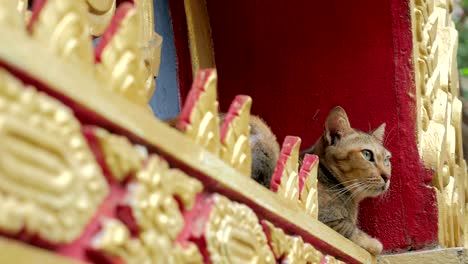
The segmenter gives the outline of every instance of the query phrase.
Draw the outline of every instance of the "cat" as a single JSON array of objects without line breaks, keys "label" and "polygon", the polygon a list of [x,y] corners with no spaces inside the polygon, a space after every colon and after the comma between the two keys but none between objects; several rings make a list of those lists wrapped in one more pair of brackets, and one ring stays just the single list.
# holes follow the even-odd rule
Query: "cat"
[{"label": "cat", "polygon": [[251,178],[269,189],[272,176],[275,170],[280,151],[280,147],[273,132],[263,119],[257,116],[251,115],[249,124],[250,126],[250,140],[252,161]]},{"label": "cat", "polygon": [[319,158],[318,187],[319,213],[319,220],[374,255],[380,254],[383,248],[381,242],[365,233],[357,227],[357,218],[359,202],[365,198],[379,196],[388,190],[391,176],[391,154],[383,145],[383,139],[385,131],[385,122],[369,134],[352,128],[346,113],[344,109],[338,106],[331,110],[324,124],[324,133],[313,147],[301,153],[301,158],[306,154],[316,154]]},{"label": "cat", "polygon": [[[387,191],[390,183],[391,167],[389,159],[391,154],[383,145],[383,138],[385,130],[385,123],[369,134],[352,128],[344,109],[338,106],[331,110],[325,122],[323,135],[313,147],[301,153],[301,161],[305,154],[316,154],[319,158],[318,186],[319,220],[347,238],[351,240],[374,255],[380,254],[383,248],[381,243],[376,239],[372,238],[357,227],[357,215],[359,202],[367,197],[375,197]],[[252,166],[251,177],[264,186],[268,188],[280,153],[280,148],[275,136],[270,127],[259,117],[252,115],[249,123],[250,127],[250,138],[252,157]],[[165,122],[174,127],[177,122],[177,117]],[[221,124],[226,116],[220,113]]]},{"label": "cat", "polygon": [[[272,175],[273,175],[280,152],[280,148],[275,135],[265,121],[259,117],[251,114],[249,123],[250,129],[250,136],[249,140],[250,142],[252,161],[250,177],[267,188],[269,188]],[[175,128],[178,120],[178,116],[171,119],[165,120],[165,123]],[[225,114],[220,112],[219,116],[221,125],[224,122]]]}]

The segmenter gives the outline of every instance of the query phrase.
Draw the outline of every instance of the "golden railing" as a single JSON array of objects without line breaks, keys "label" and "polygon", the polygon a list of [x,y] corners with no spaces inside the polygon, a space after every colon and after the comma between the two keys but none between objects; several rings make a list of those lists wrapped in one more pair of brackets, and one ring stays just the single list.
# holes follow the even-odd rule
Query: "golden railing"
[{"label": "golden railing", "polygon": [[[234,99],[224,123],[220,125],[216,93],[216,71],[211,69],[198,71],[177,125],[181,133],[157,119],[148,109],[148,101],[154,91],[153,77],[157,74],[161,39],[153,30],[152,1],[124,2],[117,6],[115,1],[44,0],[35,2],[32,12],[26,11],[25,1],[8,1],[0,7],[0,132],[0,231],[7,237],[40,246],[36,247],[1,239],[0,261],[12,263],[20,256],[28,261],[46,260],[51,263],[72,263],[68,258],[59,258],[57,254],[84,260],[135,263],[275,263],[281,259],[292,263],[372,263],[376,261],[371,255],[317,220],[316,182],[318,159],[314,156],[307,156],[302,166],[298,167],[299,137],[286,137],[275,176],[274,193],[250,179],[249,113],[252,100],[241,94]],[[94,49],[91,35],[102,37]]]}]

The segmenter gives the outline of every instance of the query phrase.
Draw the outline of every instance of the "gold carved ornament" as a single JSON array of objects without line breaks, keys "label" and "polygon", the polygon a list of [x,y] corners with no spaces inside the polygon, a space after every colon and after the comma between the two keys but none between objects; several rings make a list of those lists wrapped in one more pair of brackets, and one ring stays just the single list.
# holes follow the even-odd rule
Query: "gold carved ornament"
[{"label": "gold carved ornament", "polygon": [[96,236],[93,243],[93,247],[104,254],[119,258],[128,263],[203,263],[201,254],[194,244],[187,242],[182,246],[175,241],[184,226],[184,220],[177,201],[180,201],[183,210],[188,210],[194,205],[195,197],[203,188],[200,182],[188,176],[178,169],[170,169],[167,162],[157,155],[151,155],[142,169],[136,175],[136,179],[128,184],[128,193],[125,199],[125,205],[131,209],[132,218],[136,221],[138,228],[137,235],[132,237],[129,228],[123,223],[116,219],[110,219],[103,222],[103,228]]},{"label": "gold carved ornament", "polygon": [[205,245],[207,250],[210,263],[276,263],[273,254],[268,245],[266,237],[255,213],[248,206],[231,201],[227,198],[219,194],[206,195],[200,199],[196,207],[196,211],[191,213],[192,218],[190,220],[191,225],[189,232],[190,237],[185,238],[198,242],[198,244]]},{"label": "gold carved ornament", "polygon": [[274,174],[273,174],[270,188],[280,196],[287,200],[291,201],[295,203],[299,200],[299,180],[298,176],[299,158],[299,151],[301,139],[298,137],[287,136],[284,140],[281,151]]},{"label": "gold carved ornament", "polygon": [[81,127],[71,110],[56,100],[42,93],[37,92],[33,87],[25,87],[19,80],[0,68],[0,157],[0,206],[2,213],[0,217],[0,229],[7,234],[16,235],[24,230],[29,234],[36,234],[41,238],[53,244],[62,244],[70,242],[79,237],[109,191],[108,186],[81,132]]},{"label": "gold carved ornament", "polygon": [[[34,2],[32,15],[28,25],[28,30],[33,38],[43,44],[45,49],[62,58],[93,78],[95,74],[103,86],[114,91],[135,103],[146,107],[155,89],[154,77],[158,73],[162,38],[151,29],[154,25],[148,25],[154,22],[152,10],[144,10],[143,8],[152,6],[149,0],[139,0],[137,5],[127,2],[120,3],[114,16],[116,1],[96,0],[79,1],[69,0],[46,0]],[[95,36],[104,33],[96,48],[96,56],[93,51],[91,32],[96,29],[96,21],[91,21],[95,14],[106,16],[109,21],[102,24],[106,27],[93,32]],[[16,12],[10,12],[2,18],[0,13],[0,21],[21,27],[21,16]],[[97,59],[97,64],[93,65],[95,55]],[[19,3],[16,9],[20,9]]]},{"label": "gold carved ornament", "polygon": [[218,194],[205,194],[198,202],[196,208],[189,218],[191,225],[189,227],[189,237],[185,236],[185,238],[196,242],[200,245],[206,245],[210,263],[291,263],[318,264],[328,259],[335,262],[324,262],[327,263],[343,263],[331,257],[325,259],[323,254],[307,243],[303,242],[302,238],[288,235],[268,221],[262,220],[260,224],[258,219],[254,212],[247,206],[234,202],[223,196]]},{"label": "gold carved ornament", "polygon": [[88,20],[86,18],[86,6],[82,1],[46,0],[44,1],[34,1],[33,14],[28,26],[32,38],[43,44],[45,49],[49,49],[53,53],[62,58],[68,60],[77,65],[81,65],[80,70],[90,70],[94,62],[93,49],[91,38],[89,32]]},{"label": "gold carved ornament", "polygon": [[302,162],[299,174],[299,193],[300,191],[299,199],[302,207],[307,214],[318,220],[318,204],[317,181],[319,158],[315,155],[306,154]]},{"label": "gold carved ornament", "polygon": [[112,134],[102,128],[96,127],[89,127],[93,136],[96,140],[100,148],[106,166],[110,171],[113,178],[119,182],[126,180],[127,178],[141,169],[143,162],[147,155],[148,154],[140,151],[125,137]]},{"label": "gold carved ornament", "polygon": [[225,117],[221,130],[221,151],[220,155],[223,160],[243,174],[250,177],[251,173],[252,160],[250,142],[250,130],[249,126],[250,116],[250,111],[252,100],[249,96],[242,95],[238,95],[233,101]]},{"label": "gold carved ornament", "polygon": [[22,0],[15,1],[6,1],[2,2],[2,8],[0,8],[0,24],[8,27],[16,29],[20,31],[24,31],[24,13],[27,6],[26,2]]},{"label": "gold carved ornament", "polygon": [[145,66],[144,62],[143,51],[136,40],[141,39],[141,35],[140,20],[138,16],[137,10],[131,3],[125,2],[120,4],[110,24],[96,48],[96,58],[97,60],[96,69],[99,80],[108,88],[122,95],[131,101],[141,106],[147,106],[155,87],[153,76]]},{"label": "gold carved ornament", "polygon": [[216,155],[219,155],[220,149],[220,136],[218,107],[216,83],[217,81],[217,75],[215,69],[210,69],[208,70],[200,70],[197,74],[194,80],[191,88],[181,112],[176,126],[196,143]]},{"label": "gold carved ornament", "polygon": [[116,8],[116,0],[85,0],[88,8],[88,12],[87,15],[89,23],[90,33],[94,36],[99,36],[103,34],[105,30],[108,26],[111,20],[114,15]]},{"label": "gold carved ornament", "polygon": [[[276,227],[271,223],[263,219],[262,224],[269,240],[269,244],[274,254],[276,259],[281,259],[283,263],[313,264],[321,264],[324,257],[322,253],[309,244],[304,242],[301,237],[297,236],[290,236],[285,234],[284,231]],[[341,261],[336,263],[342,263]]]},{"label": "gold carved ornament", "polygon": [[430,1],[414,0],[414,6],[412,14],[414,33],[413,40],[415,48],[414,53],[418,109],[418,136],[420,153],[426,166],[434,171],[433,184],[437,196],[439,215],[439,244],[448,247],[461,246],[468,243],[464,241],[463,236],[467,237],[468,218],[465,214],[467,189],[466,180],[466,164],[463,157],[462,146],[461,121],[461,102],[458,98],[459,94],[459,86],[456,59],[458,34],[451,19],[450,14],[452,10],[451,1]]},{"label": "gold carved ornament", "polygon": [[315,155],[306,155],[298,173],[299,161],[299,152],[301,140],[299,137],[287,136],[284,141],[282,147],[275,171],[272,177],[270,188],[281,197],[296,204],[298,208],[303,210],[315,219],[318,219],[317,179],[318,165],[318,157]]},{"label": "gold carved ornament", "polygon": [[[135,0],[135,4],[138,10],[140,21],[141,29],[142,31],[140,43],[143,54],[144,62],[145,66],[149,72],[147,82],[153,82],[153,76],[157,76],[159,71],[160,63],[161,59],[162,37],[154,31],[155,24],[154,21],[154,16],[153,12],[154,8],[153,0]],[[148,93],[153,95],[154,90]]]}]

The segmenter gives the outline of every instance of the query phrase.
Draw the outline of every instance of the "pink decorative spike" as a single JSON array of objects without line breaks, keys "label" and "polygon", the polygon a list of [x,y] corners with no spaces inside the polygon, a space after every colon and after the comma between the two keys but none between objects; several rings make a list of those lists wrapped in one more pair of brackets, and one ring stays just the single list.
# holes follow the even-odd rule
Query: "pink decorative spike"
[{"label": "pink decorative spike", "polygon": [[306,154],[303,160],[301,168],[299,174],[299,199],[302,206],[308,214],[317,219],[318,217],[318,211],[317,188],[317,175],[318,171],[319,159],[317,155],[312,155]]},{"label": "pink decorative spike", "polygon": [[107,83],[106,87],[118,93],[138,105],[146,107],[155,89],[153,71],[145,66],[145,59],[141,45],[138,41],[142,38],[141,25],[141,21],[135,5],[129,2],[124,2],[118,6],[115,14],[97,46],[95,52],[96,70],[97,76],[101,81]]},{"label": "pink decorative spike", "polygon": [[274,174],[273,174],[270,186],[270,189],[277,193],[282,197],[288,200],[296,202],[299,200],[299,186],[298,173],[299,151],[301,140],[299,137],[287,136],[284,141]]},{"label": "pink decorative spike", "polygon": [[121,23],[132,9],[134,8],[132,3],[125,3],[120,5],[112,19],[110,24],[104,33],[101,37],[101,39],[97,45],[95,49],[95,58],[97,63],[100,63],[103,52],[112,39],[118,31]]},{"label": "pink decorative spike", "polygon": [[207,70],[200,70],[197,74],[182,110],[177,123],[176,126],[188,136],[193,139],[196,143],[204,147],[218,156],[220,146],[218,106],[216,84],[217,78],[216,70],[212,69]]},{"label": "pink decorative spike", "polygon": [[225,118],[221,130],[221,158],[233,167],[245,175],[250,177],[251,171],[251,166],[252,162],[250,142],[249,138],[250,134],[249,123],[252,100],[249,96],[243,95],[238,95],[233,101]]}]

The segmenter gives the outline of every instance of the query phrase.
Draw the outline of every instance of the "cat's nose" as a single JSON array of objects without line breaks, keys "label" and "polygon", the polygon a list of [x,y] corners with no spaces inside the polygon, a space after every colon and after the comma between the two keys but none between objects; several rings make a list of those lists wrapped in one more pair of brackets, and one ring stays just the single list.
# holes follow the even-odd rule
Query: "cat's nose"
[{"label": "cat's nose", "polygon": [[391,177],[391,175],[387,173],[382,173],[381,176],[385,183],[389,181]]}]

